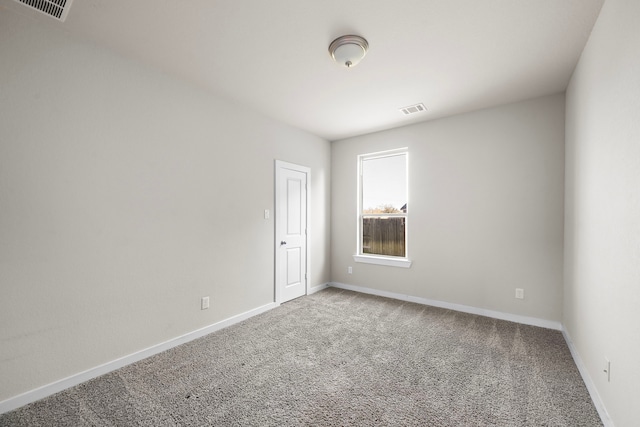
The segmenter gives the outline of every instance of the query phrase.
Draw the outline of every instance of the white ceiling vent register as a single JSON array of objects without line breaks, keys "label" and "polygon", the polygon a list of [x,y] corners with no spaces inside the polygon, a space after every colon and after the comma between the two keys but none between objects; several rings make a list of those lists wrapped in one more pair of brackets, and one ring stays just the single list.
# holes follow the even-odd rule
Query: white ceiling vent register
[{"label": "white ceiling vent register", "polygon": [[405,115],[410,115],[419,113],[424,112],[426,111],[426,107],[422,103],[418,103],[420,104],[417,104],[401,108],[400,109],[401,112]]},{"label": "white ceiling vent register", "polygon": [[64,22],[67,16],[73,0],[15,0],[16,2],[21,3],[31,8],[39,11],[49,16]]}]

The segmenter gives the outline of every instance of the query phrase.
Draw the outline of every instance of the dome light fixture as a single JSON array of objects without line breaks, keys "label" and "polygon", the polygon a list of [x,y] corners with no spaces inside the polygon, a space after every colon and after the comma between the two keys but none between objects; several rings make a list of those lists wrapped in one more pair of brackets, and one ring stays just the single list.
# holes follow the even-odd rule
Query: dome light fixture
[{"label": "dome light fixture", "polygon": [[329,46],[329,52],[331,56],[337,63],[346,67],[346,68],[350,68],[358,64],[366,54],[369,46],[367,41],[362,37],[355,35],[345,35],[335,39]]}]

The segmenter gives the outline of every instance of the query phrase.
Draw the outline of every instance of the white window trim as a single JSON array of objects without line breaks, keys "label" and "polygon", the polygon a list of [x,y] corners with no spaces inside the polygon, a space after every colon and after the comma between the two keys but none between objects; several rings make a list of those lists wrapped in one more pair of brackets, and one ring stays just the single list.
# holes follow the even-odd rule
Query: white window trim
[{"label": "white window trim", "polygon": [[381,265],[397,267],[406,268],[411,268],[412,261],[405,257],[391,257],[372,255],[353,255],[354,262],[363,263]]},{"label": "white window trim", "polygon": [[[411,267],[412,261],[408,258],[409,252],[409,234],[405,234],[405,257],[400,257],[369,254],[363,254],[362,249],[362,223],[361,219],[362,215],[362,162],[365,160],[386,157],[397,155],[405,155],[407,163],[406,174],[406,181],[409,182],[409,158],[408,147],[405,147],[397,149],[360,155],[358,155],[358,162],[357,171],[358,175],[357,190],[358,197],[357,204],[357,218],[356,216],[357,225],[356,229],[357,233],[357,253],[353,255],[354,262],[380,265],[407,268]],[[370,216],[400,216],[406,218],[407,230],[409,223],[409,216],[407,211],[407,214],[397,215],[399,214],[373,214]],[[409,196],[407,193],[407,207],[409,202]]]}]

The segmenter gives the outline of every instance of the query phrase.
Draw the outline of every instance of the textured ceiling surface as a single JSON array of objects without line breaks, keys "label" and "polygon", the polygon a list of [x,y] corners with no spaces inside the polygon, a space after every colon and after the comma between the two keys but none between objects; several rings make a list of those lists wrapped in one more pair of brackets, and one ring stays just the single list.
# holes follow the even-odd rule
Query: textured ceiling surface
[{"label": "textured ceiling surface", "polygon": [[[206,90],[291,125],[328,139],[333,140],[563,91],[566,87],[602,5],[603,0],[296,0],[74,0],[66,21],[59,22],[31,10],[12,0],[0,0],[0,13],[21,13],[130,58],[149,64]],[[331,41],[344,33],[364,36],[371,46],[368,54],[358,66],[350,69],[342,68],[332,61],[327,50]],[[422,102],[428,109],[426,113],[404,116],[398,108]]]}]

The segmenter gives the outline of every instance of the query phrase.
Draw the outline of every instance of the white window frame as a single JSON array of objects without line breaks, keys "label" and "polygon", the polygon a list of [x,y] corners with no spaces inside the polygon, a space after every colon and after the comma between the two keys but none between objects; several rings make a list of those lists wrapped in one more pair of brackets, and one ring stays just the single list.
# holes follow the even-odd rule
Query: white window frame
[{"label": "white window frame", "polygon": [[[409,268],[413,262],[409,258],[409,209],[406,213],[398,214],[367,214],[367,216],[401,217],[405,218],[405,257],[390,256],[369,254],[364,254],[362,250],[362,244],[363,192],[362,183],[363,161],[373,159],[402,155],[406,155],[406,171],[407,193],[409,192],[408,184],[409,182],[409,156],[408,147],[397,149],[358,155],[357,172],[358,179],[357,186],[357,250],[353,258],[355,262],[381,265],[405,268]],[[407,208],[409,202],[407,194]]]}]

